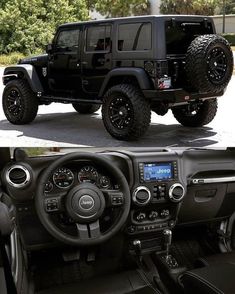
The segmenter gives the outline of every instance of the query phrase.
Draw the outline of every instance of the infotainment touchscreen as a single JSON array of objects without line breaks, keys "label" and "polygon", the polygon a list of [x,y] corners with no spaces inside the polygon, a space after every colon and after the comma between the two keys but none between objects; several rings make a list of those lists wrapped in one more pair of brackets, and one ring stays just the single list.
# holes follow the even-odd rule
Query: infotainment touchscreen
[{"label": "infotainment touchscreen", "polygon": [[166,180],[173,179],[174,176],[173,171],[173,167],[172,163],[168,162],[170,163],[145,163],[144,166],[144,181],[151,181]]}]

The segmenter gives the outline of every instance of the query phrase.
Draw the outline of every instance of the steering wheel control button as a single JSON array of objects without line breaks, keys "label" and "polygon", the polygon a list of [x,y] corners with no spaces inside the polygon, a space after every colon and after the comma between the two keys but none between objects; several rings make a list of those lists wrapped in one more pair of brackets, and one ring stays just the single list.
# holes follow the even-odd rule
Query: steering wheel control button
[{"label": "steering wheel control button", "polygon": [[58,199],[54,198],[50,199],[45,200],[45,206],[46,212],[55,212],[59,210],[59,203]]},{"label": "steering wheel control button", "polygon": [[133,202],[140,206],[142,206],[146,205],[150,202],[151,198],[151,193],[149,189],[147,187],[143,186],[140,186],[136,188],[133,193]]},{"label": "steering wheel control button", "polygon": [[111,205],[114,206],[119,206],[123,205],[124,201],[123,196],[121,193],[109,193],[110,198],[111,202]]},{"label": "steering wheel control button", "polygon": [[88,195],[85,195],[81,197],[79,201],[79,205],[81,209],[88,210],[90,210],[94,207],[95,203],[93,198],[92,197]]},{"label": "steering wheel control button", "polygon": [[176,202],[176,203],[181,201],[184,198],[185,194],[185,188],[181,185],[183,184],[177,183],[176,183],[172,185],[169,190],[169,197],[172,202]]}]

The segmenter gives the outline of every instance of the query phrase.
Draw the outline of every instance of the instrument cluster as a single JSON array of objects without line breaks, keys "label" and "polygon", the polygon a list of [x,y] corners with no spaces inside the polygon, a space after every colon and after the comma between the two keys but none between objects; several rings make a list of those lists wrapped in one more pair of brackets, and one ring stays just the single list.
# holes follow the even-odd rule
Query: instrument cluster
[{"label": "instrument cluster", "polygon": [[95,167],[91,165],[84,165],[78,169],[63,167],[59,168],[53,172],[52,176],[46,184],[45,187],[45,192],[48,193],[55,189],[67,189],[71,188],[74,184],[77,184],[86,182],[94,184],[99,188],[102,189],[109,189],[114,188],[111,180],[110,177],[105,174],[101,172]]}]

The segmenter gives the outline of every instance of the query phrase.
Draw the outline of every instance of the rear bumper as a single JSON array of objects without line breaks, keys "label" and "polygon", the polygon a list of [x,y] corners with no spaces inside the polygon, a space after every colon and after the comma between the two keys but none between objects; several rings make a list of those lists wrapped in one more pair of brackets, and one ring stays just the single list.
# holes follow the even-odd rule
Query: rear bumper
[{"label": "rear bumper", "polygon": [[176,89],[158,90],[143,90],[143,93],[146,98],[151,101],[156,102],[176,103],[180,103],[197,100],[209,98],[216,98],[221,96],[224,94],[225,90],[220,92],[221,93],[190,93],[181,88],[180,89]]}]

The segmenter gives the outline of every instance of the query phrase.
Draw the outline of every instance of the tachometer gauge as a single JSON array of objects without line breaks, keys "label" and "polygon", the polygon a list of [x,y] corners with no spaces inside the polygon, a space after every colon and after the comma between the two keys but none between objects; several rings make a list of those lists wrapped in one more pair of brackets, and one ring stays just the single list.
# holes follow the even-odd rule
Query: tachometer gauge
[{"label": "tachometer gauge", "polygon": [[90,166],[85,166],[79,171],[78,175],[78,179],[80,183],[84,182],[97,183],[98,177],[98,173],[96,169],[94,167]]},{"label": "tachometer gauge", "polygon": [[111,183],[110,179],[106,176],[101,176],[99,179],[99,184],[100,188],[104,188],[105,189],[110,188],[111,184]]},{"label": "tachometer gauge", "polygon": [[74,180],[74,175],[70,169],[66,168],[60,168],[56,170],[53,175],[53,181],[55,185],[59,188],[67,188],[71,186],[73,184]]},{"label": "tachometer gauge", "polygon": [[52,182],[50,181],[48,181],[45,185],[44,191],[47,193],[51,192],[53,188],[54,187]]}]

